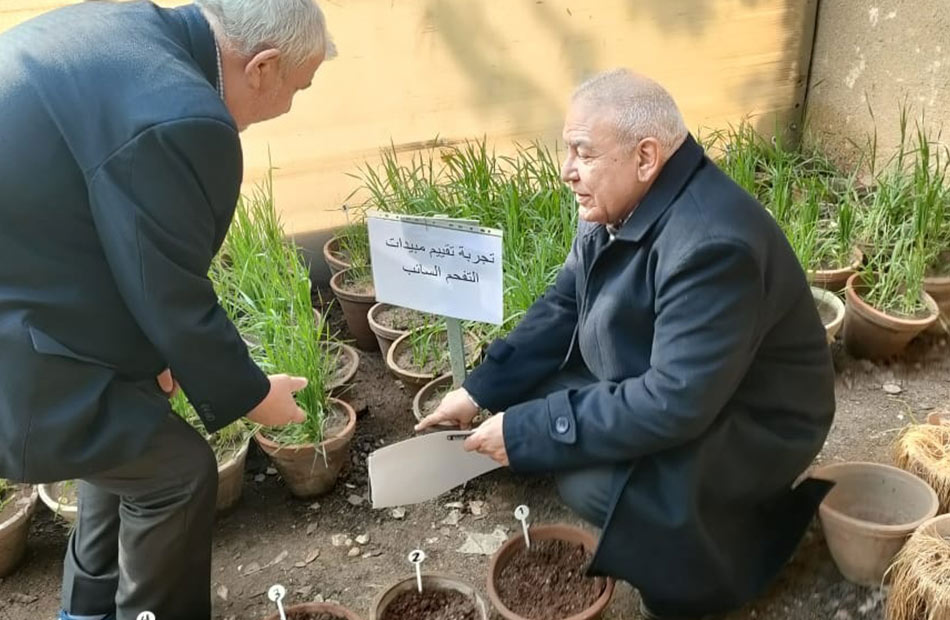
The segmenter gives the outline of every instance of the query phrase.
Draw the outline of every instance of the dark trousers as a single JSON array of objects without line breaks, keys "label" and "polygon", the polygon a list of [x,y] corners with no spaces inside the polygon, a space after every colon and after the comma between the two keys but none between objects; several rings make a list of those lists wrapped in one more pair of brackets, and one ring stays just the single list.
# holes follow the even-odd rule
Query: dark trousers
[{"label": "dark trousers", "polygon": [[[600,529],[605,525],[610,507],[617,476],[622,476],[630,467],[626,466],[601,466],[575,470],[557,475],[555,479],[559,495],[564,503],[585,520]],[[531,398],[542,398],[558,390],[581,388],[598,380],[583,365],[574,365],[558,373],[543,383],[532,392]]]},{"label": "dark trousers", "polygon": [[117,620],[134,620],[142,611],[151,611],[160,619],[189,620],[209,620],[211,615],[210,584],[211,560],[211,539],[217,491],[217,467],[213,453],[205,439],[177,416],[170,413],[143,455],[131,462],[80,481],[77,525],[70,536],[64,567],[62,602],[64,610],[73,615],[91,615],[117,613]]}]

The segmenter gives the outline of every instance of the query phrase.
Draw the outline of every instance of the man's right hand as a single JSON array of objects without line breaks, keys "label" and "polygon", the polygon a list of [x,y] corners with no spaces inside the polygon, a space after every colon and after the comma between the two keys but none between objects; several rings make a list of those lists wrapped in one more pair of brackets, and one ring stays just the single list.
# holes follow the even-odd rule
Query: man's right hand
[{"label": "man's right hand", "polygon": [[441,424],[447,423],[453,425],[457,425],[462,429],[470,429],[472,421],[479,412],[479,408],[474,403],[465,388],[459,388],[446,394],[434,412],[423,419],[414,427],[417,432]]},{"label": "man's right hand", "polygon": [[303,422],[306,418],[306,414],[297,404],[293,395],[307,386],[308,382],[306,378],[289,376],[285,374],[269,375],[271,385],[268,395],[245,416],[253,422],[266,426],[282,426],[287,424]]}]

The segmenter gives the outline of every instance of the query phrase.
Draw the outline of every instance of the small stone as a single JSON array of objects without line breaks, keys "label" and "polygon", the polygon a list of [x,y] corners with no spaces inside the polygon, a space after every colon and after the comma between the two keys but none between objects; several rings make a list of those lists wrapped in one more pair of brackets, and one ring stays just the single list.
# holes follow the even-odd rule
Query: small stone
[{"label": "small stone", "polygon": [[400,520],[404,519],[406,515],[406,509],[399,507],[393,509],[390,513],[393,519]]},{"label": "small stone", "polygon": [[350,494],[347,499],[350,504],[354,506],[361,506],[364,501],[363,497],[354,494]]},{"label": "small stone", "polygon": [[313,511],[319,510],[321,506],[319,502],[313,502],[309,507],[310,510],[315,510]]},{"label": "small stone", "polygon": [[349,538],[344,534],[335,534],[331,536],[331,544],[335,547],[339,547],[344,545]]},{"label": "small stone", "polygon": [[318,558],[320,554],[320,549],[313,549],[306,557],[304,561],[306,564],[310,564]]},{"label": "small stone", "polygon": [[302,561],[299,561],[294,564],[295,569],[296,568],[302,568],[306,566],[306,563]]},{"label": "small stone", "polygon": [[222,584],[217,587],[216,592],[217,596],[224,601],[228,601],[229,590],[227,586]]},{"label": "small stone", "polygon": [[316,523],[312,523],[307,526],[306,533],[307,535],[311,535],[318,529],[319,525]]},{"label": "small stone", "polygon": [[448,516],[442,520],[441,524],[452,526],[457,526],[462,518],[462,512],[458,509],[452,509]]},{"label": "small stone", "polygon": [[460,509],[464,508],[464,504],[461,502],[450,502],[445,504],[445,508],[454,509]]},{"label": "small stone", "polygon": [[426,543],[430,545],[432,545],[438,543],[439,539],[439,537],[432,537],[426,539]]},{"label": "small stone", "polygon": [[277,469],[271,466],[267,467],[265,471],[266,475],[271,476],[273,476],[277,474]]},{"label": "small stone", "polygon": [[346,538],[345,542],[345,546],[350,547],[352,547],[354,544],[353,540],[350,538]]},{"label": "small stone", "polygon": [[889,394],[894,395],[900,394],[902,392],[902,388],[898,384],[888,382],[890,383],[884,383],[882,387],[883,391]]},{"label": "small stone", "polygon": [[266,478],[267,477],[263,474],[258,474],[254,476],[253,480],[258,483],[263,482]]},{"label": "small stone", "polygon": [[305,585],[295,590],[295,593],[305,598],[309,598],[311,594],[313,589],[313,585]]},{"label": "small stone", "polygon": [[477,516],[482,516],[485,511],[485,502],[483,501],[476,500],[469,502],[469,509],[472,515]]},{"label": "small stone", "polygon": [[34,595],[30,595],[18,592],[15,592],[10,597],[10,601],[15,604],[24,605],[31,605],[37,601],[38,601],[38,597]]},{"label": "small stone", "polygon": [[260,571],[262,566],[257,562],[251,562],[244,568],[243,573],[244,576],[248,576],[256,573]]},{"label": "small stone", "polygon": [[287,550],[283,550],[272,560],[270,564],[271,566],[276,565],[284,561],[288,557],[289,553]]},{"label": "small stone", "polygon": [[370,539],[369,535],[366,534],[362,534],[357,536],[355,540],[358,545],[365,545],[369,543]]},{"label": "small stone", "polygon": [[848,611],[843,609],[839,609],[834,616],[834,620],[852,620],[852,616]]},{"label": "small stone", "polygon": [[360,551],[359,547],[353,547],[349,550],[348,555],[350,557],[355,557],[359,556],[361,552]]},{"label": "small stone", "polygon": [[321,603],[325,602],[325,599],[322,593],[318,593],[314,598],[314,602]]},{"label": "small stone", "polygon": [[362,559],[367,559],[373,557],[377,557],[383,554],[379,551],[374,551],[376,550],[372,551],[369,551],[362,554]]},{"label": "small stone", "polygon": [[351,483],[344,483],[344,486],[349,489],[355,489],[356,487],[357,486]]}]

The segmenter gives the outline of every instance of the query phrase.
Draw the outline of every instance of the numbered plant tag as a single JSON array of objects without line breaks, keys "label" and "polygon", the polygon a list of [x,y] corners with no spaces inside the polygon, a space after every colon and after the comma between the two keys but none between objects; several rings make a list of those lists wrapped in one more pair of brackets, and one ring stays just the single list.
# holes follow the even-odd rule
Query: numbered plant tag
[{"label": "numbered plant tag", "polygon": [[286,589],[281,585],[278,584],[271,587],[268,591],[268,599],[276,604],[279,614],[281,620],[287,620],[286,617],[282,602],[286,594]]},{"label": "numbered plant tag", "polygon": [[137,616],[136,620],[156,620],[155,614],[149,611],[143,611]]},{"label": "numbered plant tag", "polygon": [[528,506],[524,505],[519,505],[515,510],[514,515],[516,519],[520,521],[522,525],[526,548],[530,549],[531,545],[528,520],[530,513]]},{"label": "numbered plant tag", "polygon": [[422,593],[423,589],[422,584],[422,576],[421,567],[422,563],[426,558],[424,551],[417,549],[410,552],[408,559],[410,563],[414,565],[416,575],[418,592]]}]

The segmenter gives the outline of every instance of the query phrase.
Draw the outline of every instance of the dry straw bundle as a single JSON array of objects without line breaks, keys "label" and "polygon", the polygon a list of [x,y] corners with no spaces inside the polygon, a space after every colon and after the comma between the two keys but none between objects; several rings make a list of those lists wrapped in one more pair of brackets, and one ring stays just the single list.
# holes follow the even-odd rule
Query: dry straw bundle
[{"label": "dry straw bundle", "polygon": [[910,425],[903,430],[897,440],[894,452],[894,458],[897,466],[918,476],[931,485],[936,492],[940,501],[940,513],[947,512],[950,508],[950,426],[929,424]]},{"label": "dry straw bundle", "polygon": [[935,518],[922,525],[910,538],[889,570],[891,583],[886,609],[886,620],[947,620],[950,616],[950,515],[944,515]]}]

